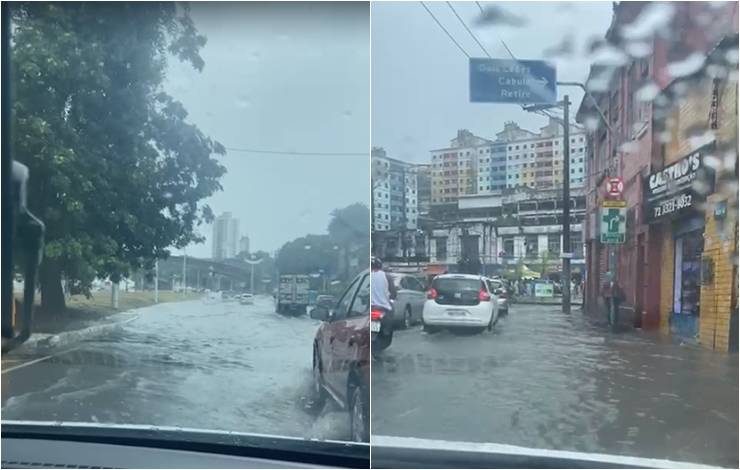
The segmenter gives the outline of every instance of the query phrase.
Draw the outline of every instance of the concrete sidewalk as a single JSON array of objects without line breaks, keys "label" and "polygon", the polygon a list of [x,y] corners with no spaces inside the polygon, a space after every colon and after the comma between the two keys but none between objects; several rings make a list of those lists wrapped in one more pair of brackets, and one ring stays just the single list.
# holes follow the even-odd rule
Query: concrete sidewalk
[{"label": "concrete sidewalk", "polygon": [[40,332],[32,333],[29,339],[21,345],[3,356],[3,368],[5,368],[6,356],[10,359],[19,356],[36,356],[45,354],[56,348],[65,347],[78,342],[112,332],[116,329],[138,318],[139,314],[133,311],[104,316],[97,322],[91,322],[84,325],[77,323],[69,323],[70,328],[65,330],[61,329],[51,333],[47,332]]}]

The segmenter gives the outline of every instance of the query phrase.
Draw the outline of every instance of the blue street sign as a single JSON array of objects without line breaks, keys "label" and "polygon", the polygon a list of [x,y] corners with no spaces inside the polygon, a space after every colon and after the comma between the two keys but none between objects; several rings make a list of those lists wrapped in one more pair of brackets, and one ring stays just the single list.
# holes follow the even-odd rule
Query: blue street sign
[{"label": "blue street sign", "polygon": [[556,84],[556,70],[554,65],[544,61],[476,58],[471,58],[469,63],[470,83],[470,102],[537,104],[552,104],[557,101]]}]

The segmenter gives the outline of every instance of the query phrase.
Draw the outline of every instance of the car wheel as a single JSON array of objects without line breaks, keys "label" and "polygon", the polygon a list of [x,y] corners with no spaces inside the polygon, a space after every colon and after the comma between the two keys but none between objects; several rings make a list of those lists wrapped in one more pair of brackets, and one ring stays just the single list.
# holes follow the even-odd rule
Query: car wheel
[{"label": "car wheel", "polygon": [[438,331],[438,327],[428,325],[422,321],[422,327],[423,331],[428,333],[430,334],[435,333]]},{"label": "car wheel", "polygon": [[318,353],[314,347],[314,354],[312,376],[312,382],[311,397],[309,407],[311,409],[318,412],[324,407],[327,397],[327,393],[323,386],[323,381]]},{"label": "car wheel", "polygon": [[403,328],[406,329],[410,328],[413,324],[412,319],[412,314],[410,305],[407,305],[404,312],[403,323]]},{"label": "car wheel", "polygon": [[358,383],[359,379],[353,379],[355,383],[350,385],[349,416],[350,422],[351,440],[357,442],[369,442],[369,395],[367,389],[362,384]]}]

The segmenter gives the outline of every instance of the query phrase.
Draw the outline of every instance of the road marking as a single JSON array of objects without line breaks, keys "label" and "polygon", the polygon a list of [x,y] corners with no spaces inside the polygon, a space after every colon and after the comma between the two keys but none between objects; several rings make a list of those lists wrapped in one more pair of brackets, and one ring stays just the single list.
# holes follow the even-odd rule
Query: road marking
[{"label": "road marking", "polygon": [[416,407],[418,408],[413,408],[404,412],[399,414],[397,417],[403,417],[415,412],[420,408]]},{"label": "road marking", "polygon": [[78,349],[78,347],[74,347],[76,348],[69,349],[58,353],[46,356],[26,362],[20,364],[3,370],[0,374],[5,374],[21,368],[35,364],[49,359],[53,357],[61,355],[72,351]]}]

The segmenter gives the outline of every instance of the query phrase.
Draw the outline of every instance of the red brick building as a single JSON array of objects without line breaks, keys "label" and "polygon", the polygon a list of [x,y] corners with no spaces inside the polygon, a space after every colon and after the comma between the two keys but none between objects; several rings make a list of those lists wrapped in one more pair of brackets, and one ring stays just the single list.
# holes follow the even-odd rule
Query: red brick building
[{"label": "red brick building", "polygon": [[[596,314],[601,311],[599,288],[607,271],[614,271],[627,296],[620,311],[623,322],[646,328],[657,328],[661,323],[660,291],[661,287],[661,259],[667,256],[664,246],[666,225],[646,223],[644,180],[650,174],[663,167],[668,136],[655,128],[654,99],[673,81],[701,66],[706,56],[725,36],[738,32],[738,4],[734,2],[709,3],[703,2],[677,2],[660,4],[648,2],[620,2],[614,6],[612,22],[602,43],[593,46],[619,52],[626,59],[608,64],[593,64],[586,85],[603,113],[603,118],[587,95],[580,105],[576,117],[589,131],[589,144],[585,234],[587,277],[584,302],[587,310]],[[623,198],[627,203],[626,242],[611,249],[599,241],[599,210],[605,195],[605,181],[612,176],[620,176],[624,183]],[[656,17],[665,19],[662,23],[648,20]]]}]

